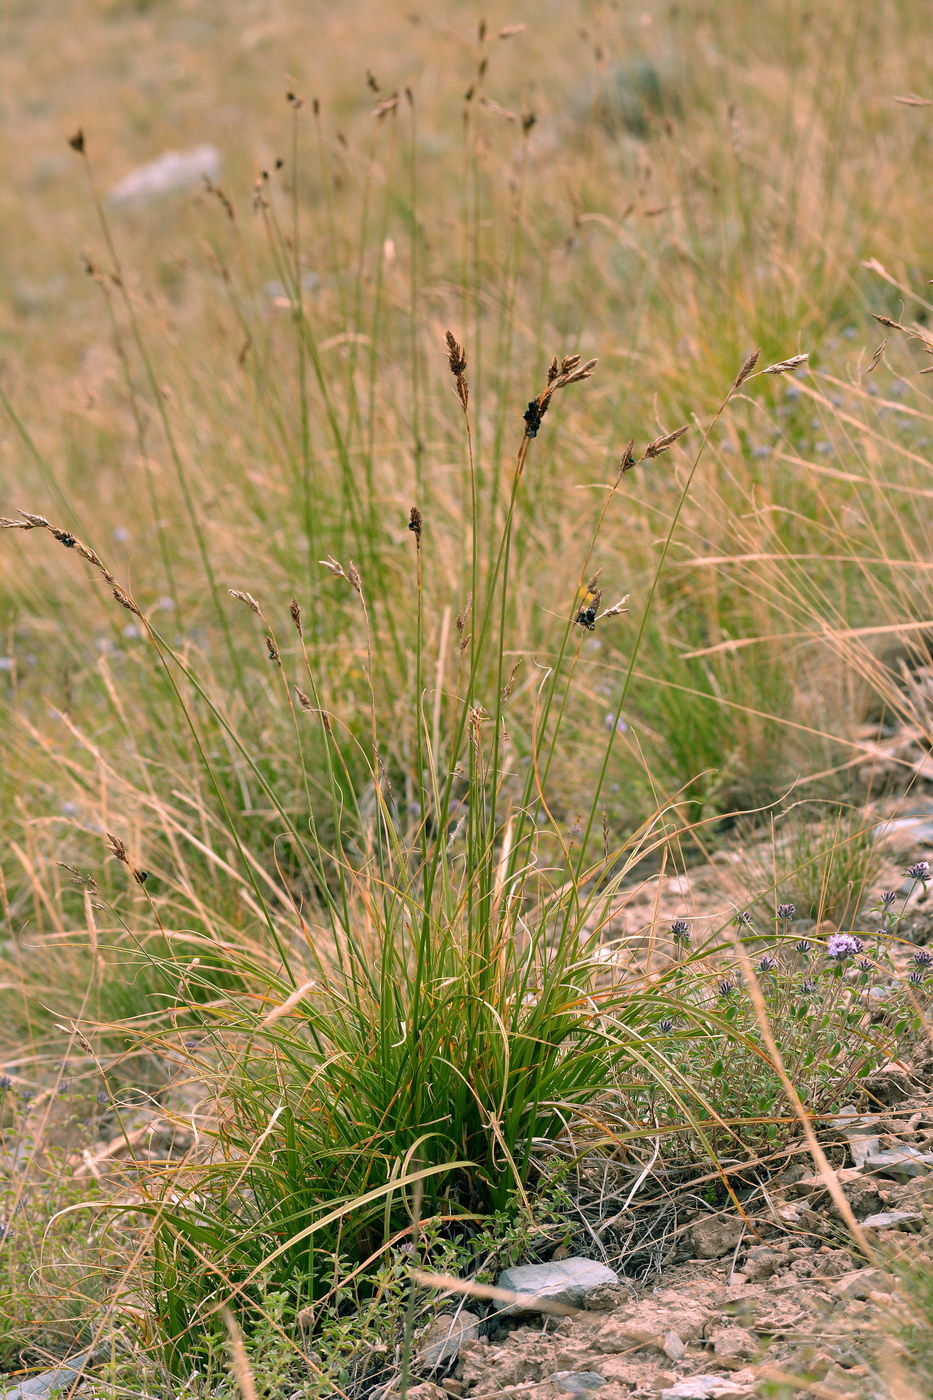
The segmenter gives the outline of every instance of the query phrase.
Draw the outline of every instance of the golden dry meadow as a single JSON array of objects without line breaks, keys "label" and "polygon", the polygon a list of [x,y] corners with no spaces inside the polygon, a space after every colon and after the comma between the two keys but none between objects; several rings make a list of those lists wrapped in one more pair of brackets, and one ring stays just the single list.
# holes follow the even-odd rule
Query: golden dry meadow
[{"label": "golden dry meadow", "polygon": [[[0,13],[0,228],[0,1073],[0,1366],[17,1375],[78,1350],[95,1395],[431,1396],[512,1384],[507,1365],[433,1375],[416,1340],[437,1299],[417,1268],[487,1287],[502,1265],[589,1252],[641,1286],[683,1256],[674,1198],[756,1219],[736,1162],[774,1179],[801,1156],[826,1196],[811,1235],[929,1296],[919,1233],[880,1253],[831,1138],[841,1114],[908,1105],[877,1150],[925,1154],[926,898],[933,833],[933,441],[930,219],[933,40],[913,0],[436,3],[296,0],[7,0]],[[895,1360],[836,1349],[829,1371],[801,1353],[748,1395],[838,1395],[843,1373],[879,1400],[923,1394],[932,1366],[904,1315],[906,1293],[877,1326],[902,1338]],[[899,1101],[869,1087],[891,1063],[913,1078]],[[515,1325],[488,1315],[483,1345],[505,1345]],[[608,1224],[637,1214],[624,1249]]]}]

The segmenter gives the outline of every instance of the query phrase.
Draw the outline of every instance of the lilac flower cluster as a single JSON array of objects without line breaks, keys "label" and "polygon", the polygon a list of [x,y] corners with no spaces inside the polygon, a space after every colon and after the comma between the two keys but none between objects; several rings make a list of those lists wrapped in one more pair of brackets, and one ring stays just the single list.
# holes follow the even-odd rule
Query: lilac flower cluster
[{"label": "lilac flower cluster", "polygon": [[829,958],[840,961],[851,956],[856,956],[862,953],[864,946],[862,940],[852,933],[840,933],[829,936],[826,952]]}]

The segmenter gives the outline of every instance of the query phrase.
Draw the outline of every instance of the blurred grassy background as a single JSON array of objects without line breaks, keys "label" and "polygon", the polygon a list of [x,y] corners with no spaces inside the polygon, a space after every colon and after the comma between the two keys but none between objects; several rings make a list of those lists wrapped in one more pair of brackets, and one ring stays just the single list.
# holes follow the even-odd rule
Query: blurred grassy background
[{"label": "blurred grassy background", "polygon": [[[5,252],[0,277],[0,466],[4,514],[37,510],[92,544],[232,717],[291,810],[303,805],[291,715],[272,677],[261,635],[225,590],[248,589],[280,623],[297,595],[331,706],[348,717],[348,783],[365,686],[365,647],[353,607],[316,564],[330,554],[361,566],[378,640],[373,681],[392,735],[389,769],[409,804],[414,728],[409,505],[425,511],[430,713],[452,704],[457,664],[456,615],[468,606],[468,491],[460,424],[442,348],[448,325],[465,342],[477,429],[481,551],[490,548],[525,404],[554,352],[600,357],[596,378],[546,422],[521,507],[508,624],[516,675],[511,738],[516,772],[530,761],[535,679],[574,600],[585,545],[626,441],[709,420],[747,350],[761,345],[764,363],[808,351],[811,367],[792,379],[761,379],[717,430],[694,484],[651,615],[607,791],[611,821],[622,831],[679,792],[688,821],[797,796],[860,800],[881,781],[867,767],[879,722],[907,725],[928,744],[929,705],[909,679],[924,664],[933,603],[928,560],[930,405],[922,348],[893,334],[878,368],[865,374],[883,335],[872,310],[924,326],[931,108],[897,100],[926,90],[931,52],[917,7],[906,0],[875,3],[388,5],[78,1],[3,7],[0,88],[7,160],[0,198]],[[171,927],[250,929],[256,917],[212,793],[134,621],[48,537],[9,533],[0,552],[3,902],[10,988],[27,976],[44,1004],[73,999],[86,974],[85,910],[56,861],[91,869],[114,898],[126,883],[104,860],[103,831],[116,828],[154,878],[150,888]],[[595,560],[609,602],[631,591],[631,615],[585,640],[578,670],[579,701],[551,774],[566,821],[587,808],[599,753],[658,552],[701,431],[696,425],[668,456],[632,476],[612,503]],[[140,163],[208,141],[222,153],[221,198],[201,189],[111,208],[106,192]],[[261,878],[290,865],[274,816],[228,739],[215,732],[209,747]],[[135,996],[124,979],[101,974],[97,1012],[105,1020]],[[103,230],[70,137],[80,126],[108,228]],[[71,951],[35,958],[38,935]],[[302,742],[312,776],[319,761],[313,736]],[[32,1014],[15,993],[15,1033]],[[300,273],[304,316],[291,314]],[[896,782],[916,776],[903,758]]]}]

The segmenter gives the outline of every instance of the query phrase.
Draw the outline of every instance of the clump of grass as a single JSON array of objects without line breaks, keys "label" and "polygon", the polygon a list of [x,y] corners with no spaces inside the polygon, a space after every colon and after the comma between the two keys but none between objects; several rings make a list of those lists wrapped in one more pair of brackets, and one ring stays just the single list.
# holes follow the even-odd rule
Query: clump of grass
[{"label": "clump of grass", "polygon": [[[583,585],[608,503],[636,466],[648,467],[678,442],[686,428],[656,435],[638,457],[630,443],[621,454],[615,483],[582,554],[578,588],[557,629],[554,663],[539,685],[527,773],[514,772],[508,718],[515,673],[507,674],[510,596],[520,493],[532,449],[557,393],[588,380],[596,364],[572,355],[551,361],[544,389],[528,402],[498,546],[487,578],[474,566],[473,629],[460,645],[461,676],[447,734],[438,748],[436,723],[419,722],[412,790],[416,820],[402,819],[384,754],[368,581],[356,563],[327,556],[322,565],[357,604],[369,694],[369,723],[353,739],[367,787],[347,803],[348,766],[337,735],[342,720],[325,701],[325,678],[307,646],[303,612],[294,599],[287,609],[296,646],[291,657],[262,605],[246,590],[231,590],[262,623],[265,648],[296,727],[312,722],[324,751],[329,840],[323,842],[309,787],[305,821],[297,826],[233,724],[93,548],[32,512],[3,522],[8,529],[44,530],[100,573],[117,603],[139,620],[190,730],[268,936],[248,946],[184,934],[185,947],[202,945],[228,969],[224,987],[197,955],[182,969],[149,947],[147,957],[178,987],[169,1011],[153,1020],[142,1044],[208,1081],[214,1101],[199,1130],[215,1149],[150,1185],[152,1303],[169,1372],[182,1377],[218,1346],[224,1307],[243,1317],[284,1296],[289,1318],[326,1319],[335,1300],[334,1253],[349,1252],[352,1277],[369,1278],[393,1247],[428,1228],[471,1234],[492,1213],[530,1207],[536,1153],[634,1064],[651,1077],[667,1071],[653,1049],[652,1028],[668,998],[657,981],[607,981],[599,943],[621,883],[654,843],[651,823],[613,847],[600,799],[618,727],[608,734],[589,813],[568,831],[548,803],[548,777],[570,707],[581,644],[598,626],[618,625],[626,600],[604,609],[598,574]],[[290,893],[293,929],[284,931],[216,780],[205,718],[235,747],[276,812],[291,845],[301,894]],[[755,371],[757,352],[747,358],[707,428],[685,481],[633,643],[618,708],[621,714],[670,542],[705,445],[732,395]],[[415,617],[420,659],[425,605],[423,563],[431,519],[415,506],[406,521],[415,549]],[[137,886],[162,938],[174,938],[151,894],[151,882],[120,836],[110,835],[109,851]],[[446,350],[471,441],[465,354],[451,336]],[[179,1012],[202,1033],[194,1055],[179,1032]],[[425,665],[418,659],[412,701],[422,716]],[[681,1108],[690,1117],[690,1088],[679,1074]],[[287,676],[287,663],[303,672],[300,686]],[[601,854],[590,850],[598,827],[603,833]]]}]

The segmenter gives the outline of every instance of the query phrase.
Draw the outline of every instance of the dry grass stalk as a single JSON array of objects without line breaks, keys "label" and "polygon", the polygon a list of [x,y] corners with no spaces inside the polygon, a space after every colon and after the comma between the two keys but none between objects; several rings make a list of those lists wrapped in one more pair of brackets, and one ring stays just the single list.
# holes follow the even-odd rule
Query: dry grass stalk
[{"label": "dry grass stalk", "polygon": [[258,1393],[253,1375],[249,1363],[241,1330],[231,1311],[224,1306],[221,1311],[228,1336],[231,1365],[242,1400],[258,1400]]}]

